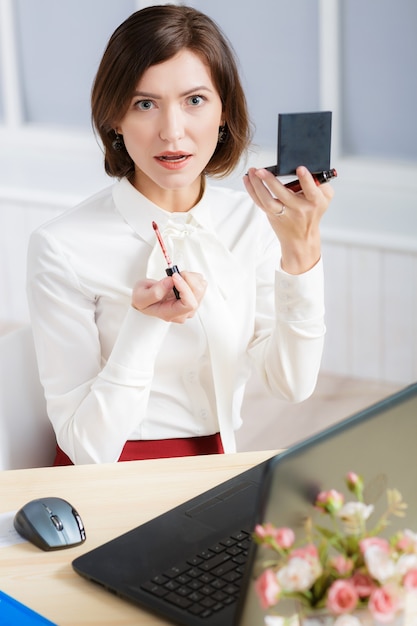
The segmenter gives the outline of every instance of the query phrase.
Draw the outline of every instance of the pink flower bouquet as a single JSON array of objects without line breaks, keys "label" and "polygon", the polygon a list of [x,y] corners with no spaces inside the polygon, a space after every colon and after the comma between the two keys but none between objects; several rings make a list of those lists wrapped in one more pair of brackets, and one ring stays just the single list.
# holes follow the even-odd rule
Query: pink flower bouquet
[{"label": "pink flower bouquet", "polygon": [[386,539],[379,535],[389,523],[389,516],[404,517],[407,506],[396,489],[387,489],[387,509],[372,529],[367,530],[367,521],[375,507],[364,502],[364,484],[362,478],[351,471],[346,477],[347,488],[355,496],[355,500],[346,502],[343,494],[335,490],[324,491],[318,494],[314,509],[331,518],[331,528],[313,524],[311,517],[306,524],[306,540],[299,546],[291,528],[277,528],[268,523],[255,527],[254,540],[272,551],[272,557],[263,564],[262,572],[256,580],[256,591],[262,608],[266,610],[276,606],[285,598],[297,600],[306,612],[325,610],[336,617],[335,626],[349,623],[347,617],[358,610],[367,608],[374,620],[388,624],[403,610],[405,593],[409,591],[417,591],[417,534],[409,530],[403,530]]}]

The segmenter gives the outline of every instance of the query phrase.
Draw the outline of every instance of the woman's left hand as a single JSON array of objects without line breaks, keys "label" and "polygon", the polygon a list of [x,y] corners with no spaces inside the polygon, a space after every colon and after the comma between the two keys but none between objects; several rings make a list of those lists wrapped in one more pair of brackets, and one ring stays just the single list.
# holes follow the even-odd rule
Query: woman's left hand
[{"label": "woman's left hand", "polygon": [[281,264],[284,271],[293,274],[300,274],[309,270],[319,261],[321,255],[320,232],[319,227],[321,218],[327,209],[334,193],[333,189],[329,183],[317,186],[311,174],[304,166],[299,166],[296,171],[302,190],[296,193],[287,188],[268,170],[251,168],[244,178],[245,187],[255,203],[265,212],[272,227],[280,242],[282,255]]}]

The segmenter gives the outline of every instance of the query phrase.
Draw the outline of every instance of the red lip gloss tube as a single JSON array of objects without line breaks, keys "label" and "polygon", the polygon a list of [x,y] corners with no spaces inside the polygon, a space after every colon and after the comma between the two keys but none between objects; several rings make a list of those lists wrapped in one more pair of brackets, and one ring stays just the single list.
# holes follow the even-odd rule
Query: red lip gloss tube
[{"label": "red lip gloss tube", "polygon": [[[319,186],[327,182],[333,178],[337,177],[337,171],[333,167],[333,169],[321,171],[322,172],[312,173],[312,174],[317,186]],[[300,180],[296,179],[284,185],[295,193],[301,191],[301,186],[299,181]],[[278,177],[277,171],[278,167],[275,165],[264,168]]]},{"label": "red lip gloss tube", "polygon": [[[169,256],[164,242],[160,232],[157,224],[153,220],[152,225],[154,230],[162,251],[168,266],[165,271],[168,276],[172,276],[173,273],[180,273],[178,266],[173,264]],[[177,300],[181,299],[180,294],[176,287],[174,285],[173,291]]]},{"label": "red lip gloss tube", "polygon": [[[313,178],[317,186],[319,186],[327,182],[333,178],[337,177],[337,172],[335,168],[317,173],[312,173]],[[285,184],[285,188],[286,187],[294,192],[298,192],[301,191],[301,187],[300,183],[298,179],[297,179]]]}]

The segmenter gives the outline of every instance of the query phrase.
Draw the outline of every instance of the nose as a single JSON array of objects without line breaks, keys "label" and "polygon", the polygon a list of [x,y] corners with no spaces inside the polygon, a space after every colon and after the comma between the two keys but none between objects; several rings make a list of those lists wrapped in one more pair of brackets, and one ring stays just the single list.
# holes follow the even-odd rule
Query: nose
[{"label": "nose", "polygon": [[163,112],[161,119],[161,123],[159,135],[162,140],[166,142],[175,142],[182,138],[184,134],[184,126],[181,113],[177,108],[171,107],[169,109]]}]

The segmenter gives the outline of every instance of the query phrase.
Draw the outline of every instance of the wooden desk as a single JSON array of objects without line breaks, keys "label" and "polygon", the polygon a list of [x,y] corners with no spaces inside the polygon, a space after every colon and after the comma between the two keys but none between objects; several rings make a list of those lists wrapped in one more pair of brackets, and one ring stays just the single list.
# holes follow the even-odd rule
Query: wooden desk
[{"label": "wooden desk", "polygon": [[81,546],[53,552],[43,552],[28,542],[0,549],[0,589],[43,615],[60,626],[156,626],[168,623],[152,615],[85,580],[74,572],[71,565],[74,558],[129,530],[227,479],[272,456],[274,451],[245,453],[130,462],[115,464],[46,468],[0,472],[0,512],[17,511],[24,503],[39,497],[55,496],[65,498],[77,509],[85,524],[87,539]]}]

